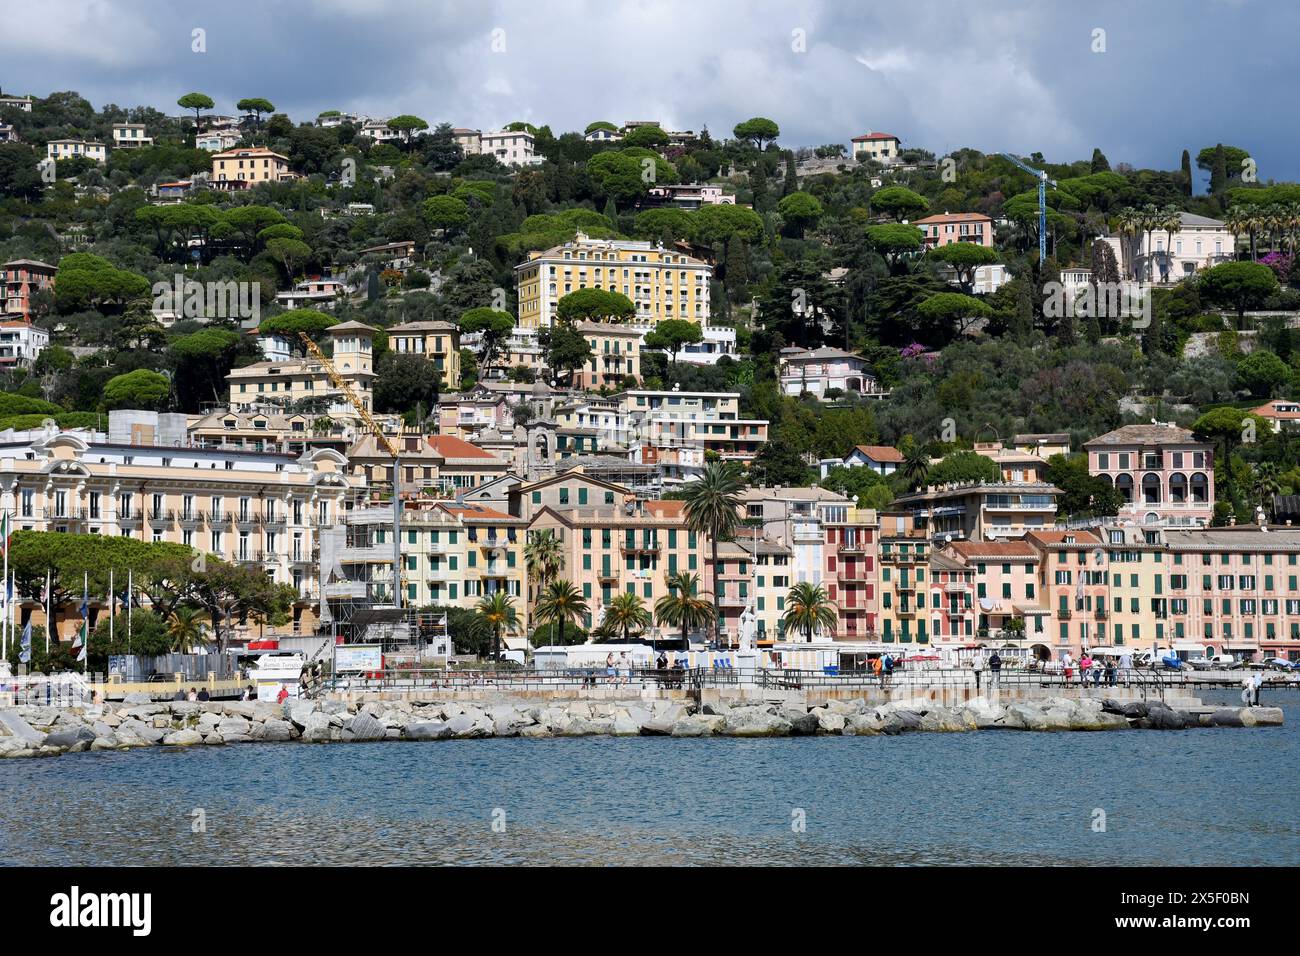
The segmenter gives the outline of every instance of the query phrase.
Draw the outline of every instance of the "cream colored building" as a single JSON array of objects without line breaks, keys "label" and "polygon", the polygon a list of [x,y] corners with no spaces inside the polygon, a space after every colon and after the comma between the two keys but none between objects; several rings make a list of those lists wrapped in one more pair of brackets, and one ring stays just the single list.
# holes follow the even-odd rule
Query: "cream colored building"
[{"label": "cream colored building", "polygon": [[[129,412],[145,421],[129,427],[134,441],[126,442],[51,430],[33,440],[0,445],[0,508],[12,515],[14,529],[130,537],[143,542],[169,542],[262,570],[277,583],[293,585],[300,597],[293,610],[294,629],[313,630],[320,597],[315,555],[320,529],[341,523],[364,480],[347,474],[345,458],[335,452],[320,449],[302,456],[195,448],[163,443],[149,413]],[[69,637],[76,623],[69,618],[63,629]],[[110,437],[121,431],[117,420],[110,423]]]},{"label": "cream colored building", "polygon": [[587,340],[592,353],[591,359],[579,370],[577,386],[586,389],[595,390],[601,388],[623,388],[625,379],[630,377],[639,381],[641,376],[641,331],[614,323],[596,322],[583,322],[575,324],[575,329]]},{"label": "cream colored building", "polygon": [[624,294],[636,305],[635,324],[652,325],[664,319],[677,318],[707,325],[710,317],[709,282],[713,270],[706,262],[650,242],[592,239],[579,231],[574,240],[549,249],[530,253],[528,259],[515,267],[519,325],[528,330],[552,325],[559,300],[566,294],[584,288],[599,288]]},{"label": "cream colored building", "polygon": [[115,148],[136,148],[154,145],[152,137],[148,136],[145,124],[121,123],[112,125],[113,144]]},{"label": "cream colored building", "polygon": [[289,159],[264,147],[251,147],[220,152],[213,154],[211,176],[213,182],[241,181],[251,183],[276,182],[290,175]]},{"label": "cream colored building", "polygon": [[[233,369],[227,376],[230,387],[230,409],[236,411],[250,411],[258,408],[277,407],[291,411],[294,403],[314,398],[330,404],[328,414],[350,418],[355,416],[354,410],[331,380],[320,362],[309,356],[285,361],[264,361]],[[375,329],[351,320],[331,327],[326,331],[333,341],[332,363],[339,374],[349,385],[367,410],[373,410],[372,383],[375,376],[372,366],[372,342]]]},{"label": "cream colored building", "polygon": [[47,141],[47,158],[57,161],[80,157],[84,157],[99,163],[106,163],[107,149],[104,143],[74,139],[62,139]]}]

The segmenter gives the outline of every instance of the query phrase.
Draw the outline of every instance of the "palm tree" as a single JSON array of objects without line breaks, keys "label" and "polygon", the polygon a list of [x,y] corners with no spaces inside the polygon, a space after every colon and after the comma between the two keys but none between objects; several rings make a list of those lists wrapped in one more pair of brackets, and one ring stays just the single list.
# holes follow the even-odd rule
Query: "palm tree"
[{"label": "palm tree", "polygon": [[1235,242],[1242,234],[1250,231],[1250,221],[1248,212],[1242,205],[1232,205],[1225,216],[1225,225],[1234,237],[1234,259],[1236,250]]},{"label": "palm tree", "polygon": [[655,606],[655,615],[660,624],[680,628],[683,642],[687,640],[689,629],[708,626],[716,617],[716,608],[712,603],[697,594],[699,575],[685,572],[668,575],[665,582],[669,593],[659,599]]},{"label": "palm tree", "polygon": [[1266,461],[1255,465],[1253,478],[1253,491],[1261,506],[1271,515],[1273,508],[1273,498],[1280,492],[1280,469],[1276,462]]},{"label": "palm tree", "polygon": [[[712,462],[706,466],[703,476],[685,487],[685,506],[686,526],[693,532],[708,536],[711,547],[711,582],[714,594],[717,590],[718,543],[722,540],[731,540],[739,524],[740,493],[745,487],[735,464]],[[716,616],[710,623],[710,639],[716,639]]]},{"label": "palm tree", "polygon": [[553,529],[546,529],[531,533],[525,548],[525,560],[530,580],[544,586],[556,577],[563,570],[564,564],[563,546],[559,537]]},{"label": "palm tree", "polygon": [[1127,250],[1126,263],[1128,274],[1130,278],[1136,279],[1136,256],[1133,243],[1140,229],[1141,218],[1139,213],[1131,208],[1123,208],[1116,214],[1116,229],[1123,238],[1122,248]]},{"label": "palm tree", "polygon": [[177,607],[167,620],[167,630],[173,651],[180,653],[188,653],[194,648],[208,643],[207,631],[209,627],[202,617],[203,612],[198,609],[189,607]]},{"label": "palm tree", "polygon": [[1159,217],[1160,227],[1166,234],[1166,246],[1164,256],[1165,264],[1164,277],[1167,282],[1172,270],[1173,235],[1182,229],[1182,214],[1180,209],[1173,205],[1167,205],[1162,209]]},{"label": "palm tree", "polygon": [[903,466],[903,472],[911,487],[915,487],[922,483],[928,474],[930,463],[930,458],[926,445],[916,445],[905,454]]},{"label": "palm tree", "polygon": [[580,617],[589,613],[589,605],[576,586],[567,580],[559,579],[550,582],[543,591],[536,605],[535,613],[538,620],[551,623],[557,630],[557,643],[563,644],[564,631],[566,623],[577,621]]},{"label": "palm tree", "polygon": [[512,629],[517,625],[518,619],[513,599],[502,589],[482,597],[475,609],[478,614],[492,631],[493,641],[493,661],[499,660],[500,638],[503,629]]},{"label": "palm tree", "polygon": [[809,582],[798,582],[791,587],[786,598],[786,610],[782,619],[787,631],[803,632],[806,640],[810,642],[814,631],[821,627],[833,629],[837,621],[837,610],[835,604],[831,603],[824,588]]},{"label": "palm tree", "polygon": [[624,641],[628,640],[632,629],[641,632],[651,624],[651,616],[641,597],[631,592],[622,592],[615,596],[606,608],[604,621],[614,626],[621,634]]}]

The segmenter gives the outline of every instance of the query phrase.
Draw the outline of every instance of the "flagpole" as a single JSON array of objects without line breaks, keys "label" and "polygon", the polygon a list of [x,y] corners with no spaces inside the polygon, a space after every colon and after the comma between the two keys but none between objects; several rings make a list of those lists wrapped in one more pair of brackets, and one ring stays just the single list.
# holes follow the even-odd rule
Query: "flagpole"
[{"label": "flagpole", "polygon": [[83,656],[83,677],[86,673],[88,665],[89,619],[88,588],[88,572],[83,572],[83,605],[82,642],[79,656]]},{"label": "flagpole", "polygon": [[9,572],[9,564],[8,557],[10,533],[10,517],[7,510],[3,516],[3,564],[4,584],[6,589],[4,597],[5,603],[5,618],[3,624],[0,628],[0,659],[7,660],[10,611]]},{"label": "flagpole", "polygon": [[128,568],[128,583],[127,594],[128,634],[127,638],[128,654],[130,651],[130,645],[132,634],[133,575],[133,569]]},{"label": "flagpole", "polygon": [[47,575],[45,592],[44,597],[45,601],[46,623],[46,652],[48,657],[50,649],[50,635],[53,627],[51,597],[51,569],[47,567]]},{"label": "flagpole", "polygon": [[110,579],[109,583],[110,593],[110,624],[109,643],[111,649],[114,639],[114,623],[116,596],[114,590],[114,580],[113,569],[110,567]]}]

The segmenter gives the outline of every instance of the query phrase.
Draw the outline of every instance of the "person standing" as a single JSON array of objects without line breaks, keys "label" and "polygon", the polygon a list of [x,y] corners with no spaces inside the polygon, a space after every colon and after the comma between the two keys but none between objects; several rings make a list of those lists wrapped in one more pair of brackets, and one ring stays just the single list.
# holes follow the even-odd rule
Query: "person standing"
[{"label": "person standing", "polygon": [[980,695],[980,688],[983,665],[983,659],[977,654],[973,660],[972,667],[975,680],[977,695]]},{"label": "person standing", "polygon": [[1002,659],[995,649],[988,662],[990,673],[990,688],[999,686],[1000,676],[1000,672],[1002,664]]},{"label": "person standing", "polygon": [[1256,672],[1252,680],[1253,688],[1252,698],[1253,702],[1252,706],[1260,707],[1260,695],[1264,681],[1263,672]]}]

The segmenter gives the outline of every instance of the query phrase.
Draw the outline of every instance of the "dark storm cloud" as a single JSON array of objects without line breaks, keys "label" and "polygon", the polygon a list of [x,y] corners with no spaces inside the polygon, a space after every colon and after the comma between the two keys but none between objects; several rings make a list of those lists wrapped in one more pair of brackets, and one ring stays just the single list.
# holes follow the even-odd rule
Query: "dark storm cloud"
[{"label": "dark storm cloud", "polygon": [[[1084,158],[1099,145],[1112,161],[1172,169],[1182,151],[1224,141],[1250,149],[1264,177],[1300,177],[1294,88],[1300,5],[1225,0],[1077,3],[1001,0],[874,3],[641,0],[634,2],[416,2],[412,0],[230,0],[224,3],[159,4],[125,0],[47,0],[37,16],[9,17],[0,40],[0,79],[6,90],[39,94],[75,88],[94,103],[147,104],[175,113],[175,98],[191,89],[210,93],[226,113],[241,96],[264,96],[298,120],[332,107],[383,116],[412,111],[430,120],[489,129],[519,118],[564,131],[595,120],[659,119],[676,128],[727,130],[739,120],[758,113],[776,119],[789,146],[843,141],[867,129],[887,130],[938,153],[963,146],[1043,153],[1053,160]],[[191,53],[191,30],[206,29],[207,53]],[[1105,52],[1094,52],[1096,30],[1104,31]]]}]

